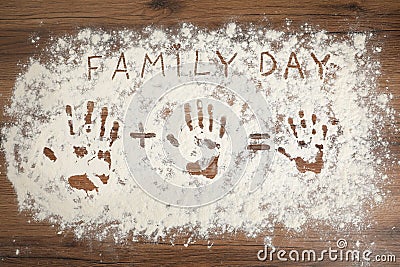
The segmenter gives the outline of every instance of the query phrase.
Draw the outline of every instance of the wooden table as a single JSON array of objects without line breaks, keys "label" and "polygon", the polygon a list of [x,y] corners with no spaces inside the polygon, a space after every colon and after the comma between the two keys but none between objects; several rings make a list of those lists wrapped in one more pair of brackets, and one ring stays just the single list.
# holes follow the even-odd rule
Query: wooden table
[{"label": "wooden table", "polygon": [[[293,29],[307,22],[338,35],[358,31],[370,31],[375,33],[374,40],[384,47],[381,54],[382,74],[380,78],[380,88],[383,92],[386,85],[394,96],[393,104],[400,113],[400,70],[399,66],[400,46],[400,1],[396,0],[358,0],[350,1],[344,0],[294,1],[290,0],[228,1],[205,0],[201,1],[172,0],[126,1],[121,0],[107,1],[88,0],[84,1],[24,1],[1,1],[0,9],[0,107],[9,102],[16,76],[22,69],[16,64],[26,62],[28,58],[39,51],[29,40],[32,36],[41,36],[40,44],[45,44],[49,36],[59,36],[66,33],[76,32],[78,28],[89,27],[109,29],[117,29],[123,27],[138,29],[150,24],[172,26],[184,21],[191,22],[204,27],[216,28],[231,20],[266,24],[273,28],[282,29],[286,18],[293,20]],[[100,242],[93,240],[75,240],[72,233],[65,232],[58,236],[56,228],[45,222],[34,222],[28,214],[19,214],[16,196],[11,184],[7,179],[4,156],[1,154],[0,163],[0,214],[0,266],[101,266],[118,266],[142,264],[147,265],[233,265],[244,266],[268,264],[257,261],[257,251],[263,248],[263,236],[252,239],[240,234],[215,238],[212,247],[208,249],[206,241],[183,247],[184,238],[173,246],[168,243],[145,243],[147,242],[115,244],[113,240],[107,240]],[[354,243],[358,240],[362,241],[360,248],[367,247],[374,241],[374,253],[391,253],[400,258],[400,176],[398,167],[389,174],[392,183],[386,187],[392,192],[385,204],[371,214],[373,222],[370,229],[358,231],[342,232],[327,228],[325,232],[312,228],[297,235],[289,234],[279,225],[273,236],[273,245],[287,249],[323,249],[329,247],[329,240],[334,244],[338,238],[346,238],[349,243]],[[390,143],[390,148],[400,158],[399,137],[387,130],[384,135]],[[313,264],[295,263],[290,266],[327,266],[327,261]],[[349,266],[351,264],[336,262],[328,266]],[[380,263],[371,266],[398,266],[398,264]],[[271,266],[285,266],[289,264],[275,261]],[[1,110],[0,114],[2,124],[6,121]],[[17,248],[21,253],[16,255]]]}]

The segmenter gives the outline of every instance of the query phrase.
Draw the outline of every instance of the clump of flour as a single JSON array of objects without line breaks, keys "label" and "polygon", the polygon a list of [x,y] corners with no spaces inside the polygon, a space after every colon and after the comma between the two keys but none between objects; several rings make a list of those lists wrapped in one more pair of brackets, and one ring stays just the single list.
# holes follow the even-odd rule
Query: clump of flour
[{"label": "clump of flour", "polygon": [[[384,156],[373,151],[386,142],[377,134],[394,111],[389,106],[390,96],[376,92],[380,66],[368,45],[369,34],[360,33],[339,37],[324,31],[292,34],[263,28],[242,28],[233,23],[219,30],[211,31],[184,24],[177,30],[146,28],[141,33],[127,30],[107,32],[89,29],[80,30],[76,35],[54,38],[52,45],[45,50],[46,62],[31,59],[27,64],[26,71],[17,78],[11,104],[5,111],[16,121],[1,131],[5,139],[3,146],[7,162],[7,175],[17,194],[20,210],[29,210],[37,220],[48,220],[65,228],[73,228],[78,238],[95,231],[99,240],[111,234],[118,240],[130,234],[156,240],[168,236],[171,230],[185,231],[190,228],[197,236],[206,237],[212,232],[223,233],[241,230],[252,236],[271,229],[279,222],[289,229],[300,230],[308,224],[320,222],[334,226],[352,225],[359,226],[364,221],[367,207],[381,202],[386,193],[377,185],[382,181],[379,166]],[[227,196],[218,201],[199,208],[183,208],[166,205],[151,198],[135,183],[125,163],[121,134],[115,139],[111,133],[116,122],[121,132],[125,124],[124,115],[132,97],[143,84],[161,71],[160,62],[154,63],[158,55],[162,52],[165,69],[176,67],[178,49],[181,63],[195,63],[197,50],[199,62],[213,62],[225,72],[216,50],[228,60],[237,52],[236,58],[229,64],[229,75],[245,75],[265,96],[265,104],[269,108],[277,130],[275,134],[276,153],[266,180],[255,192],[249,193],[246,176]],[[92,190],[73,188],[68,177],[86,174],[93,184]],[[300,158],[310,164],[316,161],[321,145],[323,146],[322,169],[302,169],[296,159]],[[329,58],[320,68],[311,53],[321,62],[327,54]],[[142,69],[146,53],[155,65],[148,64]],[[93,107],[90,123],[86,122],[89,105]],[[107,119],[103,124],[100,114],[107,107]],[[45,155],[44,148],[50,148],[56,159]],[[293,67],[296,63],[293,57],[289,60],[294,51],[301,69]],[[264,61],[260,65],[260,54],[267,51],[272,57],[264,54]],[[276,65],[273,72],[268,75],[261,75],[273,69],[273,57]],[[88,70],[88,57],[92,57],[91,64],[94,69]],[[107,175],[108,179],[103,181],[96,173]],[[106,161],[105,150],[110,152],[110,162]],[[77,156],[76,147],[81,148],[82,156]],[[113,79],[115,68],[128,71],[117,71]],[[124,61],[118,62],[124,52]],[[69,122],[73,125],[73,136]],[[303,139],[308,145],[300,144]]]}]

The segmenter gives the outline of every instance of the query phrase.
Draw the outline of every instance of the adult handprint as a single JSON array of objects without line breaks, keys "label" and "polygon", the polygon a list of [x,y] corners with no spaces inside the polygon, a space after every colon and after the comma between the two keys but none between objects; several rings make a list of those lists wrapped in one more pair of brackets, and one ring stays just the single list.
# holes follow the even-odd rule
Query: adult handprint
[{"label": "adult handprint", "polygon": [[[98,188],[95,184],[93,179],[99,179],[103,184],[107,184],[110,175],[106,172],[102,172],[98,173],[97,164],[94,170],[90,167],[93,162],[98,160],[103,161],[107,164],[108,172],[111,170],[111,153],[110,151],[112,146],[118,137],[119,123],[115,120],[110,130],[109,137],[105,137],[106,127],[106,122],[108,115],[108,110],[106,106],[101,109],[100,120],[100,134],[93,137],[92,143],[98,138],[104,142],[105,149],[93,150],[87,149],[90,147],[90,143],[86,145],[79,145],[73,146],[73,152],[77,159],[80,160],[86,161],[88,167],[83,170],[79,170],[78,173],[82,172],[81,174],[71,175],[68,179],[69,185],[74,188],[87,191],[98,190]],[[84,124],[79,129],[74,128],[73,121],[72,107],[68,104],[65,109],[68,119],[69,134],[75,138],[77,143],[81,142],[82,135],[91,133],[93,124],[92,116],[94,109],[94,102],[88,100],[87,107],[87,112],[84,119]],[[44,155],[50,160],[54,162],[57,161],[57,157],[54,151],[50,147],[45,147],[43,150]],[[73,167],[71,171],[75,171]]]},{"label": "adult handprint", "polygon": [[[226,118],[224,115],[220,119],[218,137],[215,136],[214,127],[214,122],[213,107],[210,103],[207,107],[208,121],[209,123],[204,122],[203,104],[201,100],[196,100],[197,112],[197,125],[193,123],[191,106],[188,102],[184,106],[184,116],[187,128],[183,130],[189,131],[188,136],[191,138],[183,138],[183,140],[179,140],[172,134],[168,134],[166,138],[174,147],[180,147],[183,142],[193,142],[200,150],[202,157],[194,162],[188,162],[186,165],[186,171],[192,175],[201,175],[207,178],[211,179],[215,178],[218,173],[218,163],[220,155],[220,149],[221,141],[225,134]],[[196,150],[192,150],[192,155],[197,153]],[[206,123],[209,127],[204,127]]]}]

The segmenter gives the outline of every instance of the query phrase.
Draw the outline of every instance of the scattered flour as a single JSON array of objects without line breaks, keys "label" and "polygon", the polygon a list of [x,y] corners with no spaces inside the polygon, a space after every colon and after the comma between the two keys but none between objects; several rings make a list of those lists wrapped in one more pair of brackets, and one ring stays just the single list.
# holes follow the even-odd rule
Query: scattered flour
[{"label": "scattered flour", "polygon": [[[20,210],[30,210],[36,220],[48,220],[62,228],[73,229],[78,239],[93,234],[100,240],[112,234],[117,242],[131,234],[135,241],[137,236],[155,240],[166,238],[172,240],[182,233],[193,232],[196,237],[206,238],[212,235],[243,231],[252,237],[273,229],[276,224],[283,224],[286,228],[300,231],[309,225],[324,223],[336,228],[362,225],[368,213],[367,209],[383,201],[385,193],[380,186],[382,171],[378,163],[389,151],[376,153],[376,147],[386,147],[387,143],[379,133],[384,125],[394,114],[388,94],[378,94],[379,61],[372,56],[368,32],[338,36],[322,31],[313,32],[308,24],[304,33],[290,34],[265,28],[243,27],[231,23],[219,30],[211,31],[186,24],[175,30],[147,28],[140,32],[126,30],[107,32],[85,28],[75,35],[53,38],[51,45],[43,51],[43,60],[31,58],[24,71],[16,80],[12,102],[5,112],[15,121],[2,129],[3,145],[7,162],[7,175],[16,190]],[[145,67],[142,78],[142,67],[146,52],[153,62],[162,51],[166,70],[177,66],[176,53],[178,48],[181,63],[195,63],[196,57],[195,50],[199,51],[199,62],[210,62],[220,66],[222,76],[224,67],[216,54],[217,49],[227,60],[237,53],[236,57],[229,65],[229,75],[244,74],[265,96],[265,101],[276,124],[275,142],[276,153],[266,180],[260,188],[251,194],[248,189],[249,177],[244,177],[230,193],[218,201],[198,208],[182,208],[167,205],[155,200],[143,192],[132,177],[125,163],[121,133],[125,124],[124,116],[131,99],[143,84],[153,76],[160,73],[160,62]],[[71,186],[68,177],[85,174],[93,184],[93,190],[78,189],[79,185]],[[302,169],[296,159],[311,163],[319,160],[317,155],[321,156],[324,168],[313,167]],[[103,107],[107,107],[108,115],[103,128],[100,115]],[[110,135],[116,122],[121,130],[115,139]],[[110,162],[99,156],[98,151],[110,151]],[[89,104],[93,109],[90,123],[85,122]],[[90,56],[102,56],[91,60],[91,78],[89,81],[88,60]],[[85,147],[87,153],[77,156],[75,147]],[[295,67],[295,57],[288,60],[294,51],[302,71]],[[56,159],[43,154],[45,148],[51,149]],[[108,178],[104,181],[94,173],[104,173]],[[113,78],[115,68],[124,69],[124,63],[128,72],[118,71]],[[117,63],[123,51],[126,62]],[[269,56],[265,54],[261,65],[261,52],[269,52]],[[71,135],[70,121],[76,134]],[[311,53],[320,61],[320,65],[312,58]],[[295,134],[289,123],[296,125]],[[323,156],[320,149],[315,145],[323,145]],[[269,69],[271,74],[263,76]],[[331,56],[324,62],[325,55]]]}]

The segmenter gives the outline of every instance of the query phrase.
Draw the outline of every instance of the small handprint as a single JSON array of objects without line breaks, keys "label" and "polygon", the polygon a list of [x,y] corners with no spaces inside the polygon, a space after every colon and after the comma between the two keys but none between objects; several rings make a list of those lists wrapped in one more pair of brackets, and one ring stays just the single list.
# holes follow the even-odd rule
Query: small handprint
[{"label": "small handprint", "polygon": [[[208,122],[204,122],[203,104],[201,100],[196,100],[197,112],[197,125],[194,124],[192,118],[192,112],[190,104],[186,103],[184,106],[184,118],[187,126],[181,131],[187,131],[187,136],[183,140],[179,140],[172,134],[168,134],[166,138],[174,147],[186,146],[189,141],[189,146],[194,143],[196,147],[200,148],[201,154],[201,159],[199,159],[194,162],[188,162],[186,165],[186,171],[192,175],[201,175],[207,178],[211,179],[215,178],[218,173],[218,163],[220,155],[220,151],[221,142],[214,139],[222,140],[225,134],[226,116],[221,116],[219,124],[219,132],[215,136],[214,125],[213,107],[210,103],[207,107]],[[192,150],[191,153],[192,156],[197,154],[197,150]],[[209,127],[205,127],[207,123]]]},{"label": "small handprint", "polygon": [[[328,130],[328,126],[324,124],[321,126],[322,136],[322,141],[319,145],[314,143],[314,145],[318,150],[314,160],[310,161],[305,160],[301,157],[292,157],[283,147],[279,147],[278,151],[292,161],[294,161],[298,170],[302,173],[309,171],[316,173],[320,173],[324,166],[323,153],[324,146],[323,146],[322,142],[325,142]],[[317,125],[317,116],[314,114],[312,114],[311,119],[312,125],[310,125],[312,129],[308,141],[300,137],[298,133],[298,129],[306,130],[308,126],[304,117],[304,112],[300,110],[299,114],[300,122],[300,127],[294,124],[293,118],[288,118],[288,123],[290,127],[292,133],[295,138],[300,149],[310,149],[312,145],[313,138],[317,133],[316,127]],[[335,125],[338,121],[334,120],[331,125]]]},{"label": "small handprint", "polygon": [[[96,151],[88,151],[87,147],[90,147],[90,143],[85,146],[73,146],[73,152],[77,159],[78,160],[85,160],[88,166],[86,171],[81,174],[73,175],[68,178],[69,185],[74,188],[87,191],[98,190],[98,189],[92,179],[99,179],[103,184],[107,184],[110,175],[106,173],[97,173],[97,169],[91,172],[89,165],[96,160],[104,161],[107,165],[108,173],[111,169],[111,154],[110,149],[118,137],[119,124],[116,120],[111,127],[109,137],[105,139],[106,126],[106,122],[108,115],[108,110],[106,106],[101,109],[100,120],[100,132],[98,137],[100,140],[104,140],[107,145],[105,149],[100,149]],[[92,128],[94,121],[92,120],[92,116],[94,109],[94,102],[88,100],[87,107],[87,112],[84,118],[84,125],[77,129],[74,128],[73,121],[72,107],[68,104],[65,109],[68,120],[69,135],[77,137],[77,142],[79,142],[79,136],[82,134],[88,134],[92,132]],[[44,155],[50,160],[54,162],[57,161],[57,157],[54,151],[50,147],[45,147],[43,150]]]}]

